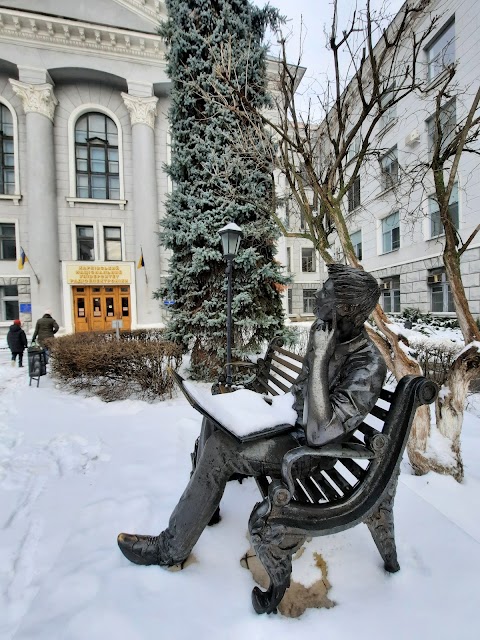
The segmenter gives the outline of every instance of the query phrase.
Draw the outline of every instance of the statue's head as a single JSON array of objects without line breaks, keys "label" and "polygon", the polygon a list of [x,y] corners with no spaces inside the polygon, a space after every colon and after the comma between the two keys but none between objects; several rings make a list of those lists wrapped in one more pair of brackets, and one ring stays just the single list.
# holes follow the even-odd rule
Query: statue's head
[{"label": "statue's head", "polygon": [[318,290],[317,294],[315,314],[324,321],[330,321],[332,317],[332,309],[336,310],[337,319],[343,318],[347,319],[356,327],[362,326],[373,310],[379,300],[380,290],[377,282],[371,274],[361,269],[341,264],[331,264],[327,266],[329,276],[322,289]]}]

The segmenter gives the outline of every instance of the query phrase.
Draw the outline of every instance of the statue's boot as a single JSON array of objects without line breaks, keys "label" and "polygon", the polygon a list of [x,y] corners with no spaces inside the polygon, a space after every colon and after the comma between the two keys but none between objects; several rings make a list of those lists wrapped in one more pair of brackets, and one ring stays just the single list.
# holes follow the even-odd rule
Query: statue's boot
[{"label": "statue's boot", "polygon": [[125,557],[133,563],[141,565],[148,565],[171,566],[183,563],[187,558],[178,559],[174,558],[168,552],[161,533],[159,536],[150,536],[124,533],[120,533],[117,538],[118,545]]}]

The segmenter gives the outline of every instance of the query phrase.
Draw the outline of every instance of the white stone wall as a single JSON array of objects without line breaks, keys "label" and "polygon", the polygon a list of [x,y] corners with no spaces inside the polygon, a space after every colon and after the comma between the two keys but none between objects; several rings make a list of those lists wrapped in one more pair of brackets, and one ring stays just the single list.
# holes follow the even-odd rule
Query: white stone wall
[{"label": "white stone wall", "polygon": [[[26,115],[22,101],[12,90],[9,78],[29,83],[51,83],[58,103],[54,111],[53,127],[56,210],[54,214],[58,228],[58,294],[64,310],[70,306],[69,289],[62,281],[62,264],[76,259],[75,224],[93,224],[97,234],[97,245],[103,244],[103,225],[121,226],[123,231],[124,260],[134,265],[135,282],[131,283],[132,305],[136,304],[135,293],[141,284],[142,300],[137,302],[137,322],[157,324],[162,321],[164,310],[159,303],[151,301],[151,292],[160,285],[160,268],[166,269],[167,261],[162,252],[161,267],[156,259],[146,263],[149,282],[147,287],[144,270],[137,270],[136,265],[140,257],[139,226],[143,233],[147,227],[150,239],[159,231],[157,222],[164,213],[164,200],[169,185],[162,167],[167,160],[167,139],[168,79],[165,72],[164,45],[156,33],[158,22],[164,15],[164,7],[148,0],[142,5],[120,6],[107,0],[99,0],[94,4],[82,2],[48,0],[42,8],[43,13],[52,13],[52,18],[37,14],[34,31],[31,26],[31,15],[23,16],[16,2],[5,2],[0,25],[0,94],[14,106],[18,119],[19,147],[16,159],[19,164],[21,199],[17,202],[0,198],[0,221],[13,221],[17,226],[17,255],[23,245],[28,257],[32,242],[48,255],[53,239],[46,237],[33,237],[29,230],[29,219],[34,203],[30,202],[27,169]],[[111,203],[71,203],[69,137],[69,119],[81,105],[97,105],[118,118],[123,137],[123,169],[125,206]],[[143,185],[139,175],[135,186],[132,154],[132,130],[149,124],[133,124],[121,92],[142,98],[158,94],[157,115],[154,125],[154,141],[155,167],[149,179],[158,202],[155,211],[146,212],[135,210],[134,186],[139,199],[143,196]],[[43,264],[28,264],[20,272],[15,261],[0,261],[0,278],[22,277],[22,298],[31,293],[33,298],[38,294],[39,288],[30,266],[41,272]],[[36,302],[32,311],[34,320],[44,312],[44,304]],[[137,151],[150,139],[138,130]],[[21,8],[30,11],[38,10],[38,3],[26,1]],[[44,284],[39,300],[49,296]],[[66,311],[67,330],[73,330]],[[97,260],[101,262],[101,251],[97,250]],[[31,317],[23,316],[22,320],[29,322]],[[138,215],[142,215],[142,223],[138,224]],[[68,15],[72,20],[57,18]],[[56,317],[62,325],[64,318]]]},{"label": "white stone wall", "polygon": [[[430,238],[428,196],[433,193],[433,185],[427,181],[413,190],[408,166],[415,160],[426,158],[428,152],[426,119],[434,112],[433,93],[423,97],[413,94],[397,105],[397,119],[382,131],[379,125],[373,140],[374,148],[388,150],[397,144],[401,181],[396,190],[382,192],[380,167],[376,160],[365,163],[361,171],[361,206],[351,213],[346,212],[347,225],[351,233],[362,230],[363,265],[379,279],[400,274],[401,290],[401,308],[415,307],[424,312],[431,311],[430,289],[427,284],[427,270],[443,266],[441,257],[443,243],[441,238]],[[456,81],[460,90],[456,103],[457,122],[464,116],[479,85],[480,35],[478,28],[478,9],[474,0],[454,0],[447,3],[439,1],[432,13],[442,15],[432,39],[455,14],[456,51],[457,69]],[[458,174],[459,200],[459,232],[464,242],[480,222],[480,164],[476,155],[463,153]],[[480,314],[480,237],[478,236],[462,257],[461,266],[467,295],[474,314]],[[384,255],[382,245],[382,219],[396,211],[400,211],[400,248]],[[419,142],[412,145],[407,143],[407,137],[414,129],[419,132]],[[303,276],[296,261],[294,278],[296,283]],[[426,55],[423,51],[419,61],[426,75]],[[417,26],[419,32],[426,23],[426,19]]]}]

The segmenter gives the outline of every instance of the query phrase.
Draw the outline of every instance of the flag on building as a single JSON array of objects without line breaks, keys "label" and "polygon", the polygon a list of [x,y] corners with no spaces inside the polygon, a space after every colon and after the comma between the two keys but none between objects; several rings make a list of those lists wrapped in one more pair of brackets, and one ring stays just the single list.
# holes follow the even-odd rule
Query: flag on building
[{"label": "flag on building", "polygon": [[142,249],[140,259],[138,260],[137,269],[142,269],[140,268],[145,267],[145,264],[143,254],[143,250]]},{"label": "flag on building", "polygon": [[18,261],[18,269],[23,271],[24,265],[27,261],[28,263],[28,259],[23,248],[21,246],[20,248],[20,257]]}]

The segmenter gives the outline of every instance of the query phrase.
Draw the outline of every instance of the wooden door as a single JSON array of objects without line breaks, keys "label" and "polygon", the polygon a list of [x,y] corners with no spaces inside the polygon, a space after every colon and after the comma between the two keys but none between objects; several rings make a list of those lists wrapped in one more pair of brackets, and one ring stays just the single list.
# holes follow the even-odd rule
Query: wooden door
[{"label": "wooden door", "polygon": [[89,321],[91,331],[103,331],[105,328],[105,303],[103,291],[103,287],[99,287],[89,287],[90,290]]},{"label": "wooden door", "polygon": [[131,330],[130,286],[105,286],[95,286],[73,287],[73,299],[75,332],[98,331],[107,331],[112,330],[112,320],[123,320],[122,330]]},{"label": "wooden door", "polygon": [[74,309],[74,318],[75,332],[86,332],[90,330],[88,316],[88,304],[89,300],[88,295],[88,291],[86,292],[84,287],[73,287]]}]

